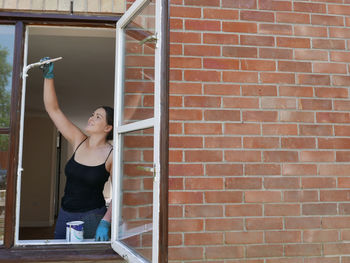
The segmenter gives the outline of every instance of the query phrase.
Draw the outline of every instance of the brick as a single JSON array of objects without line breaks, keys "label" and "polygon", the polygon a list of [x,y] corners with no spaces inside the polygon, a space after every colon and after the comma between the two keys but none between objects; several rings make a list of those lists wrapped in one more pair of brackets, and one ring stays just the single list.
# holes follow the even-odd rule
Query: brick
[{"label": "brick", "polygon": [[330,85],[330,76],[328,75],[321,75],[303,74],[298,74],[297,77],[297,82],[298,84],[317,85]]},{"label": "brick", "polygon": [[247,137],[243,138],[243,147],[246,148],[278,148],[279,146],[279,139],[274,137]]},{"label": "brick", "polygon": [[187,136],[189,137],[182,136],[180,137],[176,136],[171,136],[169,140],[169,147],[172,148],[202,148],[203,146],[203,138],[201,137]]},{"label": "brick", "polygon": [[258,177],[251,177],[247,178],[243,177],[229,177],[225,179],[225,189],[261,189],[262,187],[262,179]]},{"label": "brick", "polygon": [[252,58],[256,58],[257,56],[257,48],[253,47],[237,47],[227,46],[223,46],[222,49],[222,56],[227,57],[233,57]]},{"label": "brick", "polygon": [[183,184],[183,180],[184,182],[183,178],[169,178],[169,190],[182,190],[184,189]]},{"label": "brick", "polygon": [[330,54],[330,59],[331,61],[342,62],[350,62],[350,54],[348,52],[338,51],[331,51]]},{"label": "brick", "polygon": [[350,13],[350,7],[346,5],[334,5],[330,4],[328,7],[328,12],[329,14],[344,15],[349,15]]},{"label": "brick", "polygon": [[226,59],[221,59],[207,58],[203,58],[203,68],[212,69],[239,69],[239,62],[238,60]]},{"label": "brick", "polygon": [[345,49],[345,42],[344,40],[326,39],[312,39],[312,48],[315,49]]},{"label": "brick", "polygon": [[247,246],[247,256],[248,258],[263,257],[274,257],[283,256],[283,246],[281,245],[250,245],[252,246]]},{"label": "brick", "polygon": [[284,194],[284,201],[287,202],[314,202],[318,201],[318,194],[317,190],[303,190],[301,191],[285,191]]},{"label": "brick", "polygon": [[225,123],[224,126],[224,134],[246,135],[254,135],[260,134],[260,126],[259,124],[241,123]]},{"label": "brick", "polygon": [[285,96],[302,97],[313,97],[313,89],[312,87],[300,86],[280,86],[279,88],[279,92],[280,96]]},{"label": "brick", "polygon": [[204,31],[203,36],[203,43],[206,44],[212,44],[231,45],[237,45],[238,43],[238,36],[234,34],[230,34],[224,33],[226,34],[216,33],[205,33]]},{"label": "brick", "polygon": [[338,136],[349,136],[350,134],[350,130],[348,126],[334,125],[335,135]]},{"label": "brick", "polygon": [[[312,136],[329,136],[333,135],[332,126],[328,125],[300,125],[299,127],[299,131],[300,135],[305,136],[311,135]],[[323,119],[326,117],[322,117]]]},{"label": "brick", "polygon": [[258,33],[262,34],[277,35],[292,35],[292,26],[290,25],[272,24],[259,24],[258,31]]},{"label": "brick", "polygon": [[298,133],[298,128],[296,124],[263,124],[262,127],[262,134],[265,135],[297,135]]},{"label": "brick", "polygon": [[251,232],[226,232],[225,235],[225,243],[228,244],[252,244],[263,243],[263,232],[255,232],[249,231]]},{"label": "brick", "polygon": [[313,63],[313,72],[320,73],[329,73],[342,74],[346,74],[347,72],[347,68],[346,64],[334,63]]},{"label": "brick", "polygon": [[328,35],[327,28],[323,27],[309,26],[299,25],[295,25],[294,28],[294,35],[298,36],[302,36],[319,37],[327,37]]},{"label": "brick", "polygon": [[324,176],[348,176],[348,172],[350,168],[350,165],[340,164],[321,164],[319,167],[319,175]]},{"label": "brick", "polygon": [[276,43],[278,47],[282,47],[299,48],[310,48],[310,39],[306,38],[287,37],[277,37],[276,39]]},{"label": "brick", "polygon": [[350,244],[348,243],[333,243],[331,244],[325,244],[324,247],[324,255],[340,255],[349,254],[350,250]]},{"label": "brick", "polygon": [[206,172],[208,176],[238,176],[243,175],[243,166],[240,164],[227,164],[224,163],[220,164],[207,164],[206,167]]},{"label": "brick", "polygon": [[257,31],[257,25],[256,23],[242,22],[227,22],[223,21],[222,24],[222,31],[225,32],[244,33],[256,33]]},{"label": "brick", "polygon": [[250,35],[241,35],[240,38],[240,43],[241,45],[258,46],[273,46],[275,45],[275,41],[274,37],[270,36],[266,36]]},{"label": "brick", "polygon": [[[350,77],[346,76],[332,76],[332,84],[336,86],[348,86],[350,79]],[[342,97],[346,98],[348,93],[347,90],[343,90],[342,94],[340,95],[338,95],[338,97]]]},{"label": "brick", "polygon": [[216,245],[223,244],[223,234],[221,233],[185,233],[184,238],[184,243],[186,246],[201,245]]},{"label": "brick", "polygon": [[335,38],[342,38],[340,39],[349,38],[350,36],[350,30],[347,28],[329,28],[329,33],[330,37]]},{"label": "brick", "polygon": [[294,149],[299,149],[314,148],[316,147],[315,138],[304,138],[300,137],[298,138],[281,138],[281,148]]},{"label": "brick", "polygon": [[152,193],[148,192],[139,192],[135,193],[124,193],[123,197],[125,201],[124,200],[124,204],[128,206],[143,205],[151,204],[152,202]]},{"label": "brick", "polygon": [[[340,258],[336,257],[327,257],[321,256],[323,257],[315,257],[309,258],[305,258],[304,263],[340,263]],[[347,262],[342,262],[345,263]]]},{"label": "brick", "polygon": [[216,203],[220,204],[233,203],[241,203],[242,201],[242,192],[234,191],[211,191],[209,192],[205,192],[205,199],[206,203]]},{"label": "brick", "polygon": [[170,15],[173,19],[175,17],[194,18],[200,18],[201,16],[201,8],[195,7],[181,6],[177,6],[171,5],[170,10]]},{"label": "brick", "polygon": [[199,203],[203,203],[203,193],[197,192],[170,192],[169,195],[169,204],[186,204]]},{"label": "brick", "polygon": [[320,50],[302,49],[296,49],[294,52],[295,59],[300,60],[315,60],[324,61],[328,61],[328,52],[326,51]]},{"label": "brick", "polygon": [[202,176],[204,173],[203,165],[201,164],[180,164],[182,165],[174,164],[170,164],[169,167],[169,175],[172,176]]},{"label": "brick", "polygon": [[274,14],[271,12],[252,11],[247,11],[241,10],[240,15],[240,20],[256,21],[265,22],[274,22]]},{"label": "brick", "polygon": [[286,217],[285,220],[285,228],[288,229],[316,229],[321,228],[321,218],[319,217]]},{"label": "brick", "polygon": [[305,14],[293,12],[277,12],[276,15],[276,22],[279,23],[284,23],[301,24],[309,24],[310,22],[310,14]]},{"label": "brick", "polygon": [[322,149],[348,149],[348,148],[350,145],[350,138],[319,138],[318,140],[319,148]]},{"label": "brick", "polygon": [[172,56],[170,60],[170,67],[175,68],[200,68],[202,67],[202,63],[200,58],[196,58],[180,57],[176,57]]},{"label": "brick", "polygon": [[262,216],[262,205],[260,204],[237,204],[233,205],[227,205],[225,211],[225,216],[234,217],[238,217],[257,216]]},{"label": "brick", "polygon": [[[331,202],[338,201],[346,201],[350,200],[350,198],[348,195],[348,191],[346,190],[342,190],[342,189],[340,190],[321,190],[320,193],[320,200],[323,201],[333,201]],[[333,195],[331,196],[326,196],[328,195]]]},{"label": "brick", "polygon": [[265,234],[265,239],[267,243],[297,243],[301,242],[301,232],[299,231],[266,231]]},{"label": "brick", "polygon": [[300,205],[298,204],[265,204],[264,207],[264,216],[296,216],[300,215]]},{"label": "brick", "polygon": [[185,181],[185,186],[186,190],[201,190],[208,189],[212,190],[217,189],[223,189],[224,187],[223,178],[186,178]]},{"label": "brick", "polygon": [[184,55],[189,56],[207,56],[205,57],[212,56],[220,56],[220,48],[219,46],[201,45],[185,45],[184,48]]},{"label": "brick", "polygon": [[326,6],[325,4],[315,3],[310,3],[294,2],[294,11],[300,12],[315,13],[326,13]]},{"label": "brick", "polygon": [[263,157],[265,162],[297,162],[298,160],[298,153],[294,151],[267,151],[263,152]]},{"label": "brick", "polygon": [[229,94],[233,96],[236,95],[240,95],[240,87],[239,85],[225,84],[204,84],[204,94],[207,95],[225,95]]},{"label": "brick", "polygon": [[170,82],[170,92],[172,95],[177,94],[182,94],[180,95],[187,94],[201,94],[202,84],[200,83],[185,83],[173,82],[174,81]]},{"label": "brick", "polygon": [[240,108],[238,109],[247,108],[253,108],[251,109],[259,108],[259,98],[246,98],[242,97],[236,98],[229,97],[231,98],[225,98],[224,96],[223,101],[223,107],[226,108]]},{"label": "brick", "polygon": [[187,81],[215,81],[219,82],[221,78],[220,73],[221,72],[215,71],[197,70],[186,70],[184,74],[184,79]]},{"label": "brick", "polygon": [[322,245],[320,244],[289,244],[285,246],[285,255],[288,256],[321,256]]},{"label": "brick", "polygon": [[230,151],[226,150],[224,154],[225,156],[225,161],[232,162],[260,162],[261,160],[261,152],[259,151]]},{"label": "brick", "polygon": [[263,203],[276,202],[280,202],[281,200],[281,193],[278,191],[246,191],[245,194],[245,202],[250,203]]},{"label": "brick", "polygon": [[350,109],[350,101],[346,100],[343,100],[339,101],[334,101],[334,110],[339,111],[349,111]]},{"label": "brick", "polygon": [[169,260],[194,260],[203,259],[203,248],[201,247],[196,247],[190,246],[192,247],[173,247],[169,248],[169,254],[168,252],[169,258]]},{"label": "brick", "polygon": [[302,188],[332,188],[336,187],[336,178],[320,177],[316,177],[318,178],[302,178]]},{"label": "brick", "polygon": [[171,135],[174,134],[182,134],[182,128],[183,130],[182,126],[183,127],[182,123],[170,123],[169,132]]},{"label": "brick", "polygon": [[220,23],[219,21],[201,20],[193,20],[187,19],[185,22],[185,30],[205,31],[220,31]]},{"label": "brick", "polygon": [[346,177],[339,177],[337,178],[338,182],[338,188],[350,188],[350,178]]},{"label": "brick", "polygon": [[268,177],[264,178],[264,188],[267,189],[291,189],[300,188],[299,179],[300,178],[294,177],[286,177],[288,178],[282,177]]},{"label": "brick", "polygon": [[303,216],[304,215],[336,215],[337,213],[337,204],[331,203],[322,203],[320,204],[303,204],[302,209]]},{"label": "brick", "polygon": [[220,1],[218,0],[184,0],[184,4],[187,6],[192,6],[190,5],[199,6],[220,6]]},{"label": "brick", "polygon": [[340,16],[321,15],[314,15],[314,13],[311,17],[311,24],[321,25],[330,26],[344,26],[343,18]]},{"label": "brick", "polygon": [[222,0],[222,7],[227,8],[231,8],[248,9],[256,9],[257,7],[257,1],[255,0],[239,0],[235,1],[227,0]]},{"label": "brick", "polygon": [[350,238],[350,231],[348,230],[342,230],[341,233],[341,240],[349,240]]},{"label": "brick", "polygon": [[332,110],[332,101],[330,100],[311,99],[300,99],[299,102],[299,109],[306,110]]},{"label": "brick", "polygon": [[292,176],[296,176],[313,175],[317,175],[317,166],[312,164],[302,164],[299,163],[295,164],[283,164],[282,169],[282,173],[283,175]]},{"label": "brick", "polygon": [[178,109],[171,109],[169,113],[170,119],[173,120],[202,120],[202,110],[198,110]]},{"label": "brick", "polygon": [[332,216],[330,217],[323,217],[322,222],[322,228],[327,229],[332,229],[345,228],[349,228],[350,224],[350,217],[345,216],[337,217]]},{"label": "brick", "polygon": [[239,18],[239,14],[238,10],[231,10],[211,8],[203,8],[203,18],[208,19],[218,19],[220,16],[220,19],[225,20],[236,20]]},{"label": "brick", "polygon": [[270,122],[277,121],[278,116],[276,111],[243,111],[243,121],[247,121],[266,122]]},{"label": "brick", "polygon": [[311,72],[311,66],[312,66],[310,62],[303,62],[285,61],[279,61],[278,64],[278,69],[279,71],[298,72]]},{"label": "brick", "polygon": [[226,137],[206,137],[205,140],[205,148],[241,148],[241,138],[237,137],[230,137],[224,136]]},{"label": "brick", "polygon": [[331,242],[335,242],[339,240],[338,237],[338,231],[336,230],[305,230],[303,234],[303,240],[304,242],[313,243]]},{"label": "brick", "polygon": [[246,218],[246,226],[247,230],[271,230],[275,229],[277,230],[282,229],[283,225],[282,220],[282,218],[274,217],[268,218],[270,217],[266,217],[262,218]]},{"label": "brick", "polygon": [[291,11],[292,9],[292,5],[289,1],[273,0],[260,0],[259,3],[259,9],[267,10],[282,11]]},{"label": "brick", "polygon": [[168,241],[170,246],[179,246],[183,244],[182,235],[183,234],[169,234],[168,239],[169,237]]},{"label": "brick", "polygon": [[344,215],[349,215],[350,213],[350,207],[348,203],[344,204],[339,204],[339,214]]},{"label": "brick", "polygon": [[281,173],[281,168],[279,164],[246,164],[245,167],[245,174],[248,175],[280,175]]},{"label": "brick", "polygon": [[278,73],[280,72],[274,73],[268,73],[262,72],[264,73],[260,73],[260,77],[262,82],[265,83],[287,84],[294,84],[295,82],[295,74],[293,73]]},{"label": "brick", "polygon": [[241,219],[237,219],[229,218],[231,219],[221,218],[217,218],[215,219],[206,219],[205,222],[205,226],[206,226],[205,230],[210,231],[223,231],[238,230],[242,230],[243,228],[243,220]]},{"label": "brick", "polygon": [[296,109],[296,100],[293,98],[261,98],[261,108],[268,109]]},{"label": "brick", "polygon": [[350,155],[348,151],[337,151],[336,154],[336,162],[349,162],[350,160]]},{"label": "brick", "polygon": [[292,49],[288,49],[270,48],[260,48],[259,51],[259,57],[261,58],[280,59],[292,59],[293,55],[293,53]]},{"label": "brick", "polygon": [[[183,19],[181,19],[171,18],[170,21],[170,30],[181,30],[183,29]],[[172,49],[174,46],[171,47],[171,48]],[[174,31],[170,31],[172,32]]]},{"label": "brick", "polygon": [[240,112],[237,110],[205,110],[204,113],[204,119],[207,121],[240,121]]},{"label": "brick", "polygon": [[223,74],[223,81],[226,82],[246,83],[254,83],[258,82],[258,73],[256,72],[245,72],[239,71],[235,72],[231,71],[224,71]]},{"label": "brick", "polygon": [[216,150],[189,150],[185,151],[185,161],[188,162],[215,162],[222,161],[222,155],[223,155],[222,151]]},{"label": "brick", "polygon": [[335,160],[335,155],[333,151],[301,151],[299,157],[301,162],[334,162]]},{"label": "brick", "polygon": [[197,107],[210,108],[214,107],[215,108],[220,107],[221,103],[221,99],[220,97],[206,96],[185,96],[184,99],[184,106],[187,107]]},{"label": "brick", "polygon": [[277,96],[277,90],[276,86],[272,85],[242,85],[242,95],[245,96]]},{"label": "brick", "polygon": [[186,205],[185,208],[185,216],[189,218],[190,217],[222,217],[223,215],[223,209],[222,205]]},{"label": "brick", "polygon": [[221,246],[216,246],[214,247],[206,247],[206,258],[209,259],[223,259],[228,258],[226,259],[235,258],[243,258],[244,256],[244,247],[242,246],[225,246],[219,247]]},{"label": "brick", "polygon": [[244,70],[251,70],[256,71],[254,70],[261,71],[273,71],[276,69],[276,65],[275,61],[267,60],[241,60],[241,69]]}]

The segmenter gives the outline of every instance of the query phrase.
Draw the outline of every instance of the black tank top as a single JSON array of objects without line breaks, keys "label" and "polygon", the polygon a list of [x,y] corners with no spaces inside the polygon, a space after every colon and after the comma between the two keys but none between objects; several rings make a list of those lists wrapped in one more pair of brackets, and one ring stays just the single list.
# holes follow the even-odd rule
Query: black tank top
[{"label": "black tank top", "polygon": [[105,200],[103,194],[104,186],[110,174],[105,168],[105,164],[113,148],[110,151],[104,163],[96,166],[89,166],[81,164],[75,161],[75,154],[80,145],[87,139],[84,139],[78,146],[70,159],[65,166],[66,184],[63,197],[61,203],[63,210],[70,212],[84,212],[105,206]]}]

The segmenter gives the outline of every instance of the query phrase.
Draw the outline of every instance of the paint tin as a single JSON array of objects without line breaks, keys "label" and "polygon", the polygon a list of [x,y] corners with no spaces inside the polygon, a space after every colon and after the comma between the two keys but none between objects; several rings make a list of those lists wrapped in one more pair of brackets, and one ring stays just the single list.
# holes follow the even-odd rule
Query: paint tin
[{"label": "paint tin", "polygon": [[83,240],[84,226],[84,222],[82,221],[72,221],[66,223],[66,241],[69,242],[82,242]]}]

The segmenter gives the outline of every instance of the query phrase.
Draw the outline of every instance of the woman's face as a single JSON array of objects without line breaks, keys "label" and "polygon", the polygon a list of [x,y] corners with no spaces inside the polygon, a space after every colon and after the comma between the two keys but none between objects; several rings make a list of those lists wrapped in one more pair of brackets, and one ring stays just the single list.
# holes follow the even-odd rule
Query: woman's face
[{"label": "woman's face", "polygon": [[104,109],[102,108],[97,108],[92,114],[88,120],[88,121],[85,131],[90,134],[95,133],[100,133],[105,132],[106,128],[108,128],[109,125],[107,124],[106,117],[106,113]]}]

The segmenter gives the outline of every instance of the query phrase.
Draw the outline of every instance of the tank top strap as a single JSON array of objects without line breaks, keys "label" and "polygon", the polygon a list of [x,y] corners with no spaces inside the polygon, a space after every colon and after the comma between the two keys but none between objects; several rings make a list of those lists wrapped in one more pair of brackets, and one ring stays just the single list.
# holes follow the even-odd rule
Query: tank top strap
[{"label": "tank top strap", "polygon": [[74,155],[78,149],[82,144],[84,142],[85,142],[88,137],[86,137],[77,147],[74,152]]},{"label": "tank top strap", "polygon": [[106,159],[105,162],[106,163],[110,155],[113,150],[113,147],[112,147],[109,152],[109,154],[108,154]]}]

